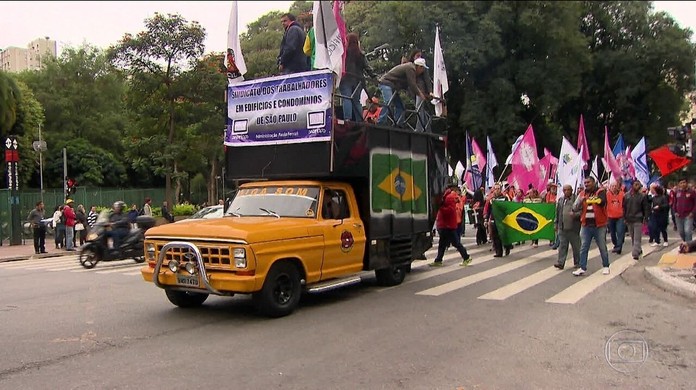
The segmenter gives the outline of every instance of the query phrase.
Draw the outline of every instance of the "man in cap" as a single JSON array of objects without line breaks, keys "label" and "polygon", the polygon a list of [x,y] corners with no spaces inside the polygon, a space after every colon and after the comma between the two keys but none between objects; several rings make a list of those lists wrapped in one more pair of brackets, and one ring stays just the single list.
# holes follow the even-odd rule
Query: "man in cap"
[{"label": "man in cap", "polygon": [[[423,73],[428,68],[423,58],[419,58],[414,61],[398,65],[393,68],[380,78],[379,83],[379,87],[383,98],[384,106],[392,102],[394,106],[393,118],[397,125],[401,125],[403,121],[404,106],[402,101],[398,94],[398,90],[409,90],[411,94],[426,100],[432,99],[432,94],[427,95],[417,86],[417,77]],[[382,109],[377,123],[386,125],[389,109]]]}]

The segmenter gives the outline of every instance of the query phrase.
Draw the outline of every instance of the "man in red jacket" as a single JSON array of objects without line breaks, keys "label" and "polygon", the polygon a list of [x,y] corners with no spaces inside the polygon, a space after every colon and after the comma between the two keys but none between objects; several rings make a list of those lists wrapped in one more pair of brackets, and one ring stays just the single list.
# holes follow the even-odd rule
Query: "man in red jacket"
[{"label": "man in red jacket", "polygon": [[434,261],[430,266],[441,266],[442,264],[444,253],[450,245],[454,246],[459,252],[462,258],[462,263],[459,265],[466,266],[471,262],[471,257],[461,243],[460,238],[457,234],[457,204],[460,200],[457,191],[458,187],[455,185],[450,185],[443,196],[443,199],[437,214],[436,223],[436,227],[438,231],[439,238],[438,253]]},{"label": "man in red jacket", "polygon": [[71,206],[72,206],[73,200],[71,199],[67,199],[63,211],[63,215],[65,216],[66,246],[66,251],[75,251],[74,244],[74,229],[76,216],[74,211]]}]

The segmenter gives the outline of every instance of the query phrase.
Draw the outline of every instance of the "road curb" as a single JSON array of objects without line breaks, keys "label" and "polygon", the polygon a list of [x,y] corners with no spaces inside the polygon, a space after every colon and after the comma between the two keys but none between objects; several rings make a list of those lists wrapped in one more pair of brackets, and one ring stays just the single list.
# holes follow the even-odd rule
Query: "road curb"
[{"label": "road curb", "polygon": [[688,282],[681,280],[677,277],[669,274],[665,271],[663,267],[652,266],[650,267],[645,267],[644,270],[646,276],[651,282],[664,290],[692,299],[696,299],[696,284],[692,284]]},{"label": "road curb", "polygon": [[10,262],[23,261],[33,259],[40,259],[56,257],[64,256],[66,254],[64,253],[51,253],[49,254],[45,254],[37,256],[36,255],[32,255],[26,256],[28,255],[21,256],[2,258],[0,258],[0,263]]}]

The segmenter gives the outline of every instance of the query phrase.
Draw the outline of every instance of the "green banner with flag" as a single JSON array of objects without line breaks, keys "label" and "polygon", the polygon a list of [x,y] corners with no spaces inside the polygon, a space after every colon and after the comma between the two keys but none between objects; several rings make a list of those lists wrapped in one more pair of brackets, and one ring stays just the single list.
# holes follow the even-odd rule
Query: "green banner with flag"
[{"label": "green banner with flag", "polygon": [[372,213],[392,212],[398,214],[406,213],[427,215],[427,170],[425,156],[419,159],[414,155],[400,156],[396,154],[384,154],[376,153],[372,155],[371,190],[372,194],[371,205]]},{"label": "green banner with flag", "polygon": [[537,239],[544,239],[555,240],[554,220],[555,214],[555,204],[551,203],[521,203],[505,201],[493,201],[491,204],[493,208],[492,210],[497,230],[503,244],[507,245],[522,241]]}]

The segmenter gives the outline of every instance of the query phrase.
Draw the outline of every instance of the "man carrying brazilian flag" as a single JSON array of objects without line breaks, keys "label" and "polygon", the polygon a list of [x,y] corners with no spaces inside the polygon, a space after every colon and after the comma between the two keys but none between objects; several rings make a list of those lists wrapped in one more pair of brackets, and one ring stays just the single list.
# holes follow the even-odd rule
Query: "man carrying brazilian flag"
[{"label": "man carrying brazilian flag", "polygon": [[501,240],[504,245],[528,240],[541,239],[555,240],[554,218],[555,212],[555,205],[551,203],[521,203],[505,201],[490,202],[495,221],[501,221],[495,224]]}]

